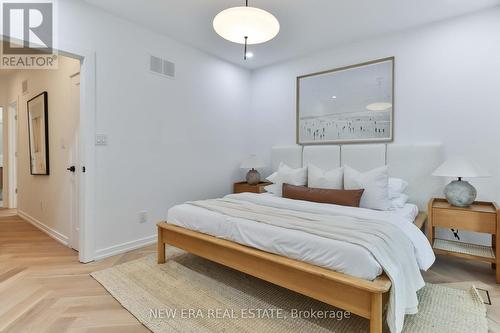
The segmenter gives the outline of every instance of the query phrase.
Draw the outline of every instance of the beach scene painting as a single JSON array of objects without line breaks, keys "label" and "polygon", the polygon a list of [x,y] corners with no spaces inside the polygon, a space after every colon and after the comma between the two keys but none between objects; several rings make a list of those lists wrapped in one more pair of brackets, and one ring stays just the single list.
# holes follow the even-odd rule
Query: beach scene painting
[{"label": "beach scene painting", "polygon": [[393,126],[394,104],[393,91],[394,77],[394,57],[371,62],[303,76],[297,78],[297,144],[318,144],[372,142],[387,142],[393,140]]}]

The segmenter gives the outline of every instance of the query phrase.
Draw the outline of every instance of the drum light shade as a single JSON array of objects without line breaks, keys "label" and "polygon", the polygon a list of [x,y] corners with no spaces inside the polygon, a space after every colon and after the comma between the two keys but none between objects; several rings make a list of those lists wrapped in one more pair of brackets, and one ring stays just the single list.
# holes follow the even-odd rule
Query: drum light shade
[{"label": "drum light shade", "polygon": [[245,37],[247,37],[246,44],[258,44],[266,42],[274,38],[279,33],[280,27],[278,20],[270,13],[258,8],[241,6],[243,7],[235,7],[227,9],[219,13],[214,19],[213,26],[217,34],[225,39],[235,43],[245,44]]},{"label": "drum light shade", "polygon": [[433,172],[432,176],[439,176],[444,177],[475,178],[490,177],[491,175],[473,162],[465,158],[461,157],[452,157],[447,160],[438,168]]},{"label": "drum light shade", "polygon": [[240,168],[245,169],[251,169],[264,168],[266,167],[266,163],[256,155],[251,155],[244,160],[243,160],[240,166]]}]

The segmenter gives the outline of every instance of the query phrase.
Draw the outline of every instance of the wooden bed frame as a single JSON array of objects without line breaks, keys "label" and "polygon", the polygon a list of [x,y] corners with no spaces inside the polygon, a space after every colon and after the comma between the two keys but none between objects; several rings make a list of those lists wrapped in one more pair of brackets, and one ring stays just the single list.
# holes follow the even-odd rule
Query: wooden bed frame
[{"label": "wooden bed frame", "polygon": [[[166,263],[165,249],[167,244],[184,250],[188,252],[256,277],[353,313],[370,320],[370,333],[381,333],[383,322],[383,310],[388,300],[391,283],[389,279],[385,274],[372,281],[362,279],[350,276],[317,266],[278,255],[273,254],[197,232],[162,222],[158,225],[158,264]],[[414,222],[420,229],[428,216],[422,212]]]}]

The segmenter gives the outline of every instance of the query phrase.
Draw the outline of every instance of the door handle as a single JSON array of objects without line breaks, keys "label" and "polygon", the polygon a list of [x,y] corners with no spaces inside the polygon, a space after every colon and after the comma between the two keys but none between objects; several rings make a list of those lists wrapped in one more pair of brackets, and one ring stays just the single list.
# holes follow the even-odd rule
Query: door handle
[{"label": "door handle", "polygon": [[71,166],[67,168],[67,170],[74,173],[76,171],[76,167],[75,166]]}]

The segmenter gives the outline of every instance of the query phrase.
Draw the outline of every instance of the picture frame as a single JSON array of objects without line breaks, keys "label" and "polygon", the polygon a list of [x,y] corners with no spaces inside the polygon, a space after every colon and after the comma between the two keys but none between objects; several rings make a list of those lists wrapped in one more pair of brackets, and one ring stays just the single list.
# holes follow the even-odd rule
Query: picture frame
[{"label": "picture frame", "polygon": [[48,93],[45,91],[29,100],[27,101],[28,131],[28,135],[30,159],[30,171],[31,175],[50,175],[49,150],[49,136],[48,113]]},{"label": "picture frame", "polygon": [[298,76],[296,84],[296,142],[300,145],[331,144],[392,142],[394,138],[394,92],[395,60],[394,56],[329,70]]}]

